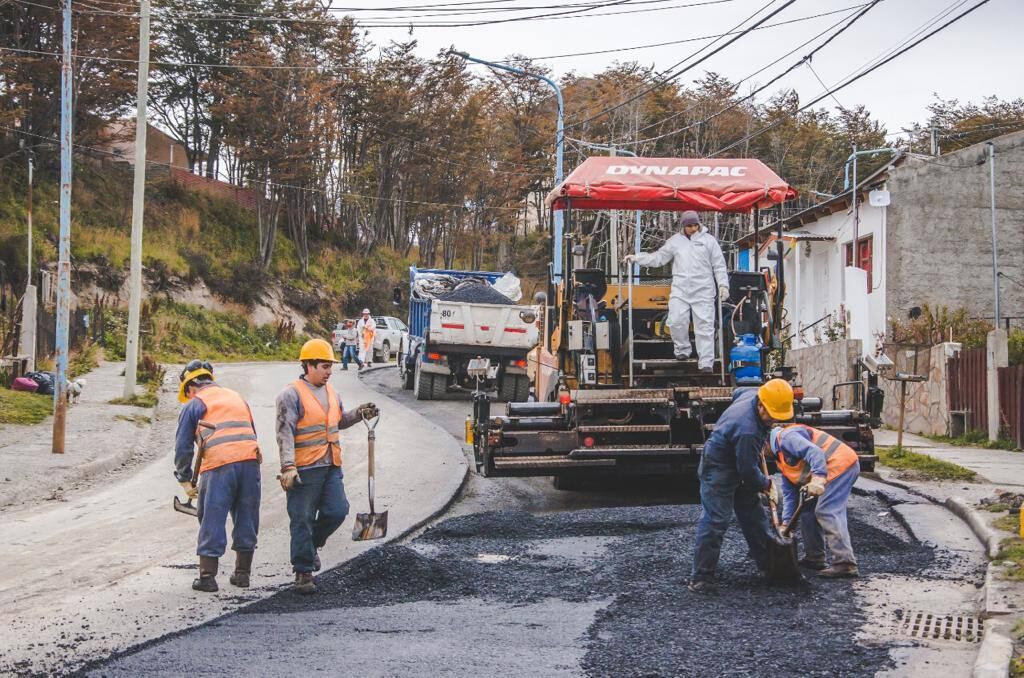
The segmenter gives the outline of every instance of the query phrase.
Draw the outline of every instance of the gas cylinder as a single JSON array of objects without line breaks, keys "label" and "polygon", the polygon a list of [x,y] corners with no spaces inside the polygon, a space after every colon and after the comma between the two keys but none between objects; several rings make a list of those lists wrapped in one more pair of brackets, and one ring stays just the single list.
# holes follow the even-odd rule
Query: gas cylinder
[{"label": "gas cylinder", "polygon": [[761,352],[762,344],[759,337],[754,334],[741,334],[738,343],[730,350],[730,369],[734,374],[736,385],[755,385],[764,382],[761,367]]}]

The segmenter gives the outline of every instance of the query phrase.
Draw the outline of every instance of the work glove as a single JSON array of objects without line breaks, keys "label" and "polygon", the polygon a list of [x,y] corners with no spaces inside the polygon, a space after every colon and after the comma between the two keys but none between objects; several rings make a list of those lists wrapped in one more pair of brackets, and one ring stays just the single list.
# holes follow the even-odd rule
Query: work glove
[{"label": "work glove", "polygon": [[817,497],[823,495],[825,491],[826,481],[826,477],[814,475],[805,487],[806,492],[808,497]]},{"label": "work glove", "polygon": [[379,415],[379,409],[373,402],[367,402],[369,403],[364,403],[358,406],[357,411],[363,420],[373,419]]},{"label": "work glove", "polygon": [[189,500],[195,499],[198,495],[198,490],[196,486],[190,481],[180,481],[179,484],[182,488],[186,495]]},{"label": "work glove", "polygon": [[629,264],[634,263],[636,259],[636,255],[634,254],[628,254],[623,257],[623,262]]},{"label": "work glove", "polygon": [[720,285],[718,289],[719,293],[719,297],[720,301],[725,301],[729,299],[730,294],[730,290],[729,286],[725,285]]},{"label": "work glove", "polygon": [[294,489],[297,485],[302,483],[297,470],[294,466],[289,466],[282,469],[281,473],[278,476],[279,481],[284,491],[288,492]]}]

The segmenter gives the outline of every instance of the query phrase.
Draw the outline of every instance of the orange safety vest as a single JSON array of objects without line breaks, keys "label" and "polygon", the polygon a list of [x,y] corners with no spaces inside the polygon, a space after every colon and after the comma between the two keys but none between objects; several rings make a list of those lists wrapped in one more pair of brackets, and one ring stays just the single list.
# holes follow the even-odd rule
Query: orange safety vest
[{"label": "orange safety vest", "polygon": [[371,349],[375,336],[375,322],[372,318],[364,324],[362,331],[363,335],[362,339],[363,343],[363,348],[368,351]]},{"label": "orange safety vest", "polygon": [[[792,424],[784,428],[783,436],[785,430],[799,427],[809,431],[811,438],[811,442],[822,450],[826,459],[827,467],[827,473],[826,482],[830,482],[848,469],[854,464],[859,462],[859,458],[855,450],[840,440],[818,429],[802,424]],[[780,471],[789,481],[798,486],[808,483],[811,476],[811,470],[806,461],[801,459],[794,465],[787,464],[783,453],[780,434],[779,441],[779,450],[777,454],[777,464]]]},{"label": "orange safety vest", "polygon": [[212,384],[200,389],[194,396],[204,403],[206,410],[203,420],[214,425],[213,429],[197,425],[196,434],[197,439],[204,450],[203,458],[200,468],[201,473],[232,463],[250,460],[259,460],[260,452],[250,411],[244,399],[235,391]]},{"label": "orange safety vest", "polygon": [[294,440],[297,467],[308,466],[320,460],[330,450],[332,457],[332,464],[341,467],[342,461],[339,427],[342,417],[342,411],[336,393],[330,383],[326,384],[328,406],[327,411],[314,394],[310,385],[302,379],[297,379],[293,384],[299,396],[304,414],[297,424]]}]

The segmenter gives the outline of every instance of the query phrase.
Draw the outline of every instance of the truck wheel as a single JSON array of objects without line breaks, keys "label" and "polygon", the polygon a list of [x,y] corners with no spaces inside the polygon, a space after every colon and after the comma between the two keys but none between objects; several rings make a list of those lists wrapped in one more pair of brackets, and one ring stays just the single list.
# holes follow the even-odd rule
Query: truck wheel
[{"label": "truck wheel", "polygon": [[503,375],[498,387],[498,400],[506,402],[524,402],[528,399],[529,389],[529,381],[524,375]]},{"label": "truck wheel", "polygon": [[415,363],[414,388],[417,400],[430,400],[433,396],[435,375],[423,372],[421,365],[418,354],[414,357]]},{"label": "truck wheel", "polygon": [[398,374],[402,390],[412,390],[414,385],[414,373],[409,369],[408,362],[408,357],[399,352],[397,359]]},{"label": "truck wheel", "polygon": [[584,482],[580,476],[575,474],[561,475],[552,477],[552,482],[554,489],[561,491],[578,491],[583,488]]}]

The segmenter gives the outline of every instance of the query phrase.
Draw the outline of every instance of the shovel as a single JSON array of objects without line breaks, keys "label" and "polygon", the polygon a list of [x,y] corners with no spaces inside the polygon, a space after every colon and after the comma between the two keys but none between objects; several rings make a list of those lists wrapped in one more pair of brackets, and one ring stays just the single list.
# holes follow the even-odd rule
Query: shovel
[{"label": "shovel", "polygon": [[371,422],[365,419],[363,420],[368,430],[368,490],[370,513],[357,513],[353,533],[353,540],[358,541],[379,539],[386,536],[388,512],[376,513],[374,506],[374,493],[375,489],[374,468],[375,429],[380,418],[378,414]]},{"label": "shovel", "polygon": [[[200,434],[199,438],[192,477],[192,483],[197,487],[198,485],[200,470],[205,452],[205,440]],[[194,517],[198,517],[198,509],[193,503],[193,499],[189,497],[186,503],[180,502],[179,498],[175,495],[173,499],[173,506],[174,510]],[[205,420],[200,420],[197,426],[213,431],[216,426]]]},{"label": "shovel", "polygon": [[[777,583],[799,583],[803,578],[798,564],[796,544],[791,536],[791,532],[803,509],[805,501],[805,491],[801,488],[798,506],[785,529],[781,529],[775,500],[771,493],[766,493],[772,527],[767,544],[768,556],[768,570],[766,574],[768,580]],[[767,477],[767,465],[762,455],[761,462],[762,470]]]}]

